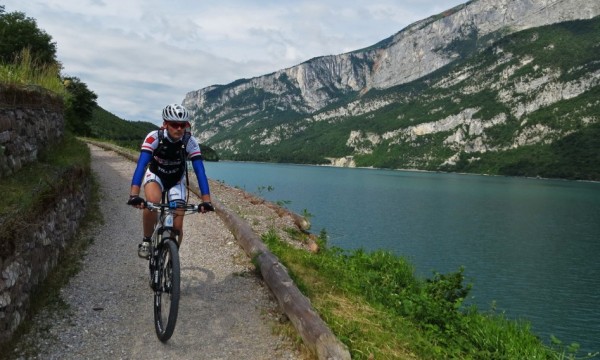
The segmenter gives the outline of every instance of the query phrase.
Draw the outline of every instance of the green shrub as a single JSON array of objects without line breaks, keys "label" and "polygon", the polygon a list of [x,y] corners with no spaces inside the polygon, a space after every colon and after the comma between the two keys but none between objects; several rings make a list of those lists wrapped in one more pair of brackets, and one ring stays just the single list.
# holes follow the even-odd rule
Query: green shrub
[{"label": "green shrub", "polygon": [[577,345],[572,345],[566,348],[544,345],[532,331],[529,323],[518,320],[508,320],[501,314],[480,312],[475,306],[465,307],[462,302],[468,297],[471,285],[465,283],[464,268],[448,274],[434,273],[430,279],[421,279],[415,276],[413,267],[406,259],[385,251],[366,252],[362,250],[345,251],[337,247],[327,248],[324,232],[318,242],[321,246],[320,252],[313,254],[293,247],[281,241],[273,231],[263,236],[263,240],[287,268],[303,293],[309,297],[314,307],[334,332],[349,348],[353,359],[391,359],[416,357],[428,359],[449,358],[472,359],[548,359],[576,358]]}]

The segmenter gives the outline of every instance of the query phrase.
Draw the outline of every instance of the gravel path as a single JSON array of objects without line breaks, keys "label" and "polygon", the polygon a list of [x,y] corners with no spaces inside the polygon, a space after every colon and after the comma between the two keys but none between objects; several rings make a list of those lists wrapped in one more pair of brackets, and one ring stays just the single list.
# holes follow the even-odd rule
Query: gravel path
[{"label": "gravel path", "polygon": [[[164,345],[155,336],[153,321],[152,294],[147,281],[147,262],[137,257],[137,245],[141,236],[141,212],[125,205],[135,164],[109,151],[90,145],[93,170],[101,184],[101,210],[105,221],[94,230],[94,241],[87,251],[82,269],[61,292],[70,309],[67,316],[44,311],[34,319],[33,329],[23,340],[37,351],[35,358],[45,359],[301,359],[288,338],[274,334],[272,329],[281,316],[276,303],[269,291],[254,273],[252,265],[216,213],[187,215],[184,229],[185,237],[180,251],[182,268],[181,296],[178,320],[173,337]],[[290,219],[278,216],[265,206],[254,205],[245,200],[240,191],[211,180],[211,189],[214,197],[247,219],[260,233],[276,227],[280,230],[293,225]],[[21,357],[32,358],[30,353]]]}]

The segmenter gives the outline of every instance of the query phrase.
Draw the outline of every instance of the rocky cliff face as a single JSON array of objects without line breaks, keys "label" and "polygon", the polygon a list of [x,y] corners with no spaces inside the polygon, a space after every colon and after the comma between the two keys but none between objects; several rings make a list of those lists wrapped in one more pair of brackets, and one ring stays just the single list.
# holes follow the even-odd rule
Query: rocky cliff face
[{"label": "rocky cliff face", "polygon": [[570,20],[591,18],[600,14],[600,3],[577,0],[558,1],[554,0],[475,0],[435,16],[416,23],[393,36],[389,46],[377,52],[374,61],[373,71],[367,83],[374,88],[387,88],[417,79],[451,62],[458,57],[465,55],[465,49],[461,49],[461,45],[475,40],[480,42],[479,47],[491,44],[490,40],[522,30]]},{"label": "rocky cliff face", "polygon": [[[331,135],[340,147],[323,146],[321,157],[342,158],[376,153],[378,147],[411,144],[432,136],[446,150],[434,157],[445,156],[443,163],[452,163],[461,152],[497,151],[543,141],[567,134],[570,130],[559,131],[547,125],[531,122],[526,116],[560,101],[572,99],[598,86],[600,74],[591,64],[580,64],[586,71],[553,66],[531,54],[507,52],[498,41],[523,30],[572,20],[593,18],[600,15],[600,1],[574,0],[474,0],[411,25],[391,37],[368,48],[344,54],[313,59],[294,67],[256,78],[239,80],[228,85],[213,86],[188,93],[182,102],[201,120],[195,130],[200,139],[224,154],[273,153],[268,147],[287,142],[281,151],[295,151],[287,149],[301,133],[331,131],[324,124],[336,124],[336,134],[343,128],[344,136]],[[447,106],[442,109],[428,108],[429,112],[408,119],[402,104],[418,101],[424,102],[444,98],[463,103],[483,92],[494,98],[493,104],[506,108],[488,119],[480,116],[485,107],[474,103],[467,106]],[[522,128],[515,128],[510,142],[492,140],[488,130],[518,121]],[[486,53],[486,60],[461,66],[437,76],[441,69],[448,69],[454,64],[467,64],[469,59]],[[418,154],[404,166],[424,167],[424,154]],[[383,109],[398,108],[394,124],[382,114]],[[555,46],[550,39],[542,39],[548,47],[545,51],[551,53]],[[409,84],[414,84],[410,91],[398,90]],[[532,43],[542,37],[532,33]],[[598,120],[590,116],[585,122],[592,123]],[[381,122],[378,130],[371,122]],[[578,76],[565,76],[565,72],[574,73]],[[460,94],[452,95],[458,88]]]}]

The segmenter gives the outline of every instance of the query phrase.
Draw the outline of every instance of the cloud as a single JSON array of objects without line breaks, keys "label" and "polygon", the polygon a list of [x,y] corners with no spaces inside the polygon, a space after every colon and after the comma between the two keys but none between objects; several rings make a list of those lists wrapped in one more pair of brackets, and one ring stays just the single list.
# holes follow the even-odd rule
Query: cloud
[{"label": "cloud", "polygon": [[225,0],[218,3],[183,0],[168,2],[160,0],[5,0],[6,12],[21,11],[36,20],[39,27],[47,32],[57,44],[58,58],[63,64],[63,74],[78,77],[97,95],[99,106],[125,119],[149,121],[160,124],[161,109],[168,103],[181,102],[187,92],[216,84],[226,84],[241,78],[251,78],[296,65],[313,57],[343,53],[369,46],[392,35],[411,23],[462,3],[458,0],[372,0],[368,2],[353,0],[312,0],[290,1]]}]

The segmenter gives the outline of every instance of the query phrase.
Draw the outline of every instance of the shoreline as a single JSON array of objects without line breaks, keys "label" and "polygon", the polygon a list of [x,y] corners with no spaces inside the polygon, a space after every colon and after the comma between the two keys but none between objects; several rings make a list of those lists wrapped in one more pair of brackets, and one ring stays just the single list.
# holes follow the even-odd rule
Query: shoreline
[{"label": "shoreline", "polygon": [[226,162],[231,163],[251,163],[260,164],[283,165],[300,166],[323,167],[346,169],[380,170],[383,171],[395,171],[421,173],[431,173],[452,174],[474,176],[501,177],[520,179],[561,181],[574,182],[595,183],[600,184],[600,180],[567,179],[563,178],[550,178],[535,176],[537,177],[527,176],[521,176],[494,174],[476,173],[452,172],[437,170],[427,170],[411,168],[388,168],[366,167],[361,167],[353,166],[355,167],[338,166],[330,164],[312,164],[290,163],[277,162],[255,161],[248,161],[220,159],[221,160],[214,162],[210,160],[210,163]]}]

